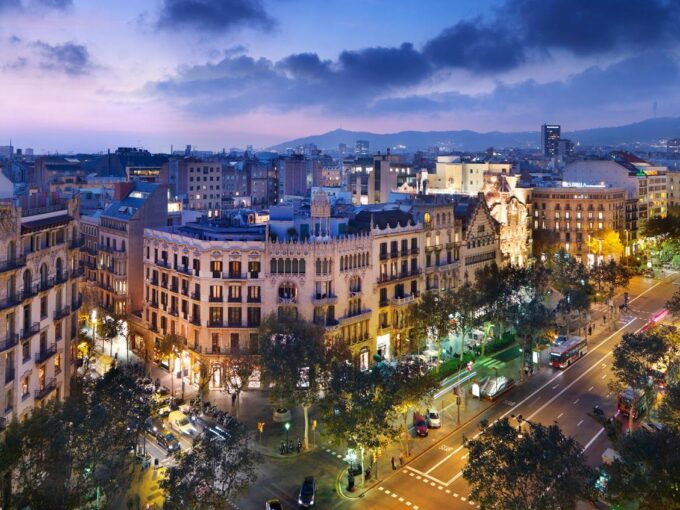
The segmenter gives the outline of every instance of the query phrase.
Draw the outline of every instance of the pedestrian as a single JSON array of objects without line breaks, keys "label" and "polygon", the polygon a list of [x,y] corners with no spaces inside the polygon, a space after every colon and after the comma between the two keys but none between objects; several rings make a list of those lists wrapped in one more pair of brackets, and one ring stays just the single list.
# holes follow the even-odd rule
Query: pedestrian
[{"label": "pedestrian", "polygon": [[404,462],[403,455],[400,451],[399,458],[399,462],[400,466],[403,466]]},{"label": "pedestrian", "polygon": [[236,392],[232,393],[231,397],[232,409],[234,409],[236,401]]},{"label": "pedestrian", "polygon": [[391,461],[392,469],[395,470],[396,470],[396,464],[395,457],[393,456],[391,457]]},{"label": "pedestrian", "polygon": [[607,318],[606,315],[607,314],[603,315],[603,325],[606,325]]},{"label": "pedestrian", "polygon": [[155,383],[156,388],[159,388],[160,386],[160,379],[158,378],[156,378]]},{"label": "pedestrian", "polygon": [[589,325],[588,328],[588,336],[591,336],[592,334],[592,325]]}]

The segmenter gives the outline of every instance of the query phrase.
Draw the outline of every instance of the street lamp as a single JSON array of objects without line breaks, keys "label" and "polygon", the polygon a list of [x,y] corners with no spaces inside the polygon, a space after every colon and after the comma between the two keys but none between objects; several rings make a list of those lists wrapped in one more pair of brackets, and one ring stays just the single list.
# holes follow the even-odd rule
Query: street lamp
[{"label": "street lamp", "polygon": [[286,422],[284,425],[284,427],[286,431],[286,449],[288,449],[289,441],[289,436],[290,422]]},{"label": "street lamp", "polygon": [[93,330],[92,336],[93,343],[92,341],[94,347],[96,344],[96,336],[97,312],[96,308],[91,311],[91,319]]}]

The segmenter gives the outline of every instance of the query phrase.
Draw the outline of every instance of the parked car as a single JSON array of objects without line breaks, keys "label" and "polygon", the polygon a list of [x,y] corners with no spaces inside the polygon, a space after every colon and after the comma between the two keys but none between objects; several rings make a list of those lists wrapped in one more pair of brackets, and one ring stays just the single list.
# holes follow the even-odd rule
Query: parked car
[{"label": "parked car", "polygon": [[267,500],[265,510],[282,510],[283,508],[279,500],[277,499],[272,499],[268,501]]},{"label": "parked car", "polygon": [[426,419],[417,411],[413,415],[413,424],[416,435],[422,437],[426,437],[428,434],[428,427]]},{"label": "parked car", "polygon": [[429,408],[426,412],[427,423],[429,428],[441,428],[441,419],[439,413],[435,410],[429,410]]},{"label": "parked car", "polygon": [[145,422],[145,430],[149,433],[155,436],[164,429],[163,425],[161,420],[153,417],[148,417]]},{"label": "parked car", "polygon": [[158,445],[165,450],[169,454],[171,454],[180,451],[180,444],[176,437],[171,433],[167,431],[163,431],[158,433],[156,437]]},{"label": "parked car", "polygon": [[185,414],[180,411],[171,411],[168,417],[168,421],[171,428],[177,432],[188,436],[193,437],[197,435],[197,430]]},{"label": "parked car", "polygon": [[664,430],[664,425],[656,422],[643,422],[639,427],[651,433],[652,433]]},{"label": "parked car", "polygon": [[301,507],[306,508],[314,507],[315,503],[316,482],[314,477],[306,477],[304,480],[299,493],[298,499],[298,503]]},{"label": "parked car", "polygon": [[273,417],[273,421],[276,423],[282,423],[287,422],[291,420],[291,411],[286,408],[278,408],[274,410]]},{"label": "parked car", "polygon": [[170,405],[166,404],[162,406],[157,411],[159,416],[164,417],[168,416],[172,411],[172,409]]}]

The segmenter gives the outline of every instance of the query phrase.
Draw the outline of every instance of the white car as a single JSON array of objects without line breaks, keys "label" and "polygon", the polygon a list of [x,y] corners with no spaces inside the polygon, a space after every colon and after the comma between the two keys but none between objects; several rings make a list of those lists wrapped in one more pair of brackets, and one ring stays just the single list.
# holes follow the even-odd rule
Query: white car
[{"label": "white car", "polygon": [[180,411],[172,411],[168,417],[168,421],[172,429],[179,433],[187,436],[194,437],[198,434],[197,430],[185,414]]},{"label": "white car", "polygon": [[441,419],[439,413],[435,410],[430,410],[428,409],[426,413],[426,418],[429,428],[441,428]]}]

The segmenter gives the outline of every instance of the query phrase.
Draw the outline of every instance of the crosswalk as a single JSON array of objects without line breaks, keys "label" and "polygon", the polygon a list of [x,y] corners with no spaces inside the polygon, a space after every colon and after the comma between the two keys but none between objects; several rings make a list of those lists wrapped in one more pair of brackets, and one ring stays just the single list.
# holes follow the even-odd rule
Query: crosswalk
[{"label": "crosswalk", "polygon": [[480,367],[485,367],[493,369],[494,368],[499,369],[507,364],[494,358],[484,358],[484,359],[476,361],[474,365],[475,369],[477,369]]}]

